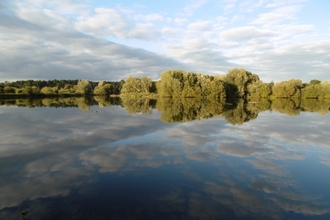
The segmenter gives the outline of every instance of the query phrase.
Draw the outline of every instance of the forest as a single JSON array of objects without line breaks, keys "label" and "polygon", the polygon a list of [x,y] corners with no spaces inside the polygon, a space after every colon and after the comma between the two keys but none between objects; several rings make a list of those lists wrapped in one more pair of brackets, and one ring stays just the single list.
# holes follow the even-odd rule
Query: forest
[{"label": "forest", "polygon": [[261,81],[257,75],[243,69],[234,68],[228,71],[227,75],[215,76],[200,73],[196,73],[180,70],[167,70],[161,73],[159,81],[154,81],[150,78],[143,76],[141,78],[130,76],[125,80],[117,81],[105,81],[95,82],[84,79],[82,80],[23,80],[12,82],[5,81],[0,83],[0,97],[30,96],[37,97],[60,96],[72,96],[109,95],[134,98],[143,97],[151,97],[155,98],[159,97],[178,98],[199,98],[222,101],[232,98],[242,98],[246,100],[250,100],[264,98],[283,98],[298,99],[302,98],[309,99],[330,99],[330,83],[327,81],[322,81],[314,79],[309,82],[303,82],[299,79],[292,79],[285,81],[274,83],[273,82],[267,83]]}]

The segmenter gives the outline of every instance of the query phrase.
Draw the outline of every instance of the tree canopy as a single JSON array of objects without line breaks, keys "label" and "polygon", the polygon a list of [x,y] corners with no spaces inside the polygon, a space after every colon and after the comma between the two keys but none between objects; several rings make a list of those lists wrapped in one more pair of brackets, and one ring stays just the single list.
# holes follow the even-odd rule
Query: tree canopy
[{"label": "tree canopy", "polygon": [[245,100],[266,98],[309,99],[330,99],[330,83],[327,81],[322,81],[314,79],[308,83],[304,83],[299,79],[292,79],[285,81],[275,83],[266,83],[261,81],[258,76],[242,68],[235,68],[228,71],[226,75],[220,76],[216,76],[180,70],[167,70],[161,73],[160,80],[154,81],[150,78],[143,76],[139,78],[130,75],[126,80],[116,81],[105,81],[95,82],[84,79],[82,80],[24,80],[20,80],[13,82],[0,82],[0,95],[6,97],[18,95],[21,96],[63,96],[118,95],[136,97],[133,95],[146,96],[155,95],[160,97],[183,98],[200,98],[214,100],[224,100],[230,98],[244,98]]}]

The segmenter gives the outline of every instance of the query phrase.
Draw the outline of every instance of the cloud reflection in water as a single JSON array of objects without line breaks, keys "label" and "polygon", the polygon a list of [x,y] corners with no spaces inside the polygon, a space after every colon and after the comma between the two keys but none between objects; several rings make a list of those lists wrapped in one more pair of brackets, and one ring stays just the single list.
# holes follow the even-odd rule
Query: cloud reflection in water
[{"label": "cloud reflection in water", "polygon": [[107,214],[101,213],[106,204],[100,205],[98,214],[87,208],[89,218],[110,215],[125,218],[137,218],[178,219],[180,215],[184,219],[239,218],[247,217],[259,219],[265,218],[280,219],[287,218],[289,214],[295,219],[304,216],[309,217],[329,214],[330,193],[326,186],[328,175],[312,186],[325,190],[323,194],[315,194],[314,190],[306,186],[301,178],[297,178],[296,169],[313,156],[319,157],[318,166],[324,166],[323,171],[329,171],[330,137],[326,133],[330,126],[323,122],[329,119],[329,115],[323,116],[308,113],[304,113],[297,117],[290,117],[274,113],[263,112],[254,120],[240,126],[227,125],[224,119],[219,118],[175,124],[164,124],[159,119],[160,113],[154,110],[152,115],[128,115],[121,107],[104,108],[101,114],[92,114],[71,108],[59,109],[40,108],[30,109],[0,107],[1,122],[0,131],[0,176],[0,218],[10,217],[25,205],[29,206],[32,215],[40,217],[50,214],[57,202],[68,204],[69,208],[61,211],[64,218],[69,216],[82,217],[81,208],[89,202],[99,200],[114,205]]}]

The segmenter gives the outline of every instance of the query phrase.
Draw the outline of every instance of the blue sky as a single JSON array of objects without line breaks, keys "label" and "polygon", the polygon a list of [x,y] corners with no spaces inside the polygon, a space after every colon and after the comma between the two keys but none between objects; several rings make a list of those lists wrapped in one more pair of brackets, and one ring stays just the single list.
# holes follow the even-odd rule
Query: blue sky
[{"label": "blue sky", "polygon": [[217,0],[137,1],[116,1],[64,0],[49,1],[45,0],[1,0],[0,8],[0,81],[23,79],[75,79],[104,80],[120,80],[132,76],[148,76],[155,80],[159,79],[161,72],[168,69],[180,69],[208,74],[225,74],[234,67],[243,68],[258,75],[264,82],[287,80],[296,77],[308,83],[311,79],[330,80],[330,1],[322,0]]}]

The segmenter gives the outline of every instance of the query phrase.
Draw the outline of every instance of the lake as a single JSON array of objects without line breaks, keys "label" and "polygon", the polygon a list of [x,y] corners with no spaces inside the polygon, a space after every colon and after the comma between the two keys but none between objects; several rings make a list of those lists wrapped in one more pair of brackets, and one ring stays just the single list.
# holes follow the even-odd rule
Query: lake
[{"label": "lake", "polygon": [[[329,105],[316,102],[305,104],[286,101],[264,104],[229,103],[225,104],[210,103],[202,104],[193,100],[179,104],[171,100],[160,101],[144,100],[102,101],[94,102],[83,100],[64,105],[53,100],[28,101],[24,100],[2,101],[0,108],[0,219],[185,219],[330,219],[330,123]],[[22,216],[21,211],[29,209],[28,215]]]}]

